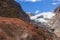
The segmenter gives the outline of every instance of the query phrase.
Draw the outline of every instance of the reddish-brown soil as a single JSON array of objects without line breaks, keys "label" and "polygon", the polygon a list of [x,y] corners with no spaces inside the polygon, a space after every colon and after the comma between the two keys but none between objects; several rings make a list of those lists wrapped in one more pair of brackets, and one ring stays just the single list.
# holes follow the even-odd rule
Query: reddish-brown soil
[{"label": "reddish-brown soil", "polygon": [[34,28],[33,25],[32,25],[21,20],[16,18],[8,18],[0,17],[0,40],[53,40],[52,37],[52,35],[46,31],[45,31],[42,29],[39,30]]}]

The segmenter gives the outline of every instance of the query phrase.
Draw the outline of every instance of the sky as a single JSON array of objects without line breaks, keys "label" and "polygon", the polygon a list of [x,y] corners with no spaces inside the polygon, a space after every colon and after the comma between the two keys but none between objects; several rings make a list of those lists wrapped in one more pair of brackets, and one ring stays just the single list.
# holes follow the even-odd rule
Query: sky
[{"label": "sky", "polygon": [[17,2],[21,4],[22,8],[25,12],[31,12],[32,14],[36,14],[44,12],[49,12],[54,11],[54,9],[60,5],[60,0],[16,0]]}]

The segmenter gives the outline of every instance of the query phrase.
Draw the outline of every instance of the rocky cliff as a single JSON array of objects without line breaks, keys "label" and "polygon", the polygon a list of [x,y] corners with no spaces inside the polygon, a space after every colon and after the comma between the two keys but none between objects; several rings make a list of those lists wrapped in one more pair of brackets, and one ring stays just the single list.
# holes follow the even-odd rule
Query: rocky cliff
[{"label": "rocky cliff", "polygon": [[28,22],[30,21],[30,20],[28,15],[26,14],[25,13],[22,9],[20,5],[21,4],[19,4],[13,0],[0,0],[0,40],[59,40],[55,34],[40,28],[38,29],[34,28],[36,27],[34,26]]},{"label": "rocky cliff", "polygon": [[60,36],[60,6],[56,8],[54,12],[56,14],[51,20],[48,24],[51,29],[54,29],[53,33],[55,33],[59,38]]},{"label": "rocky cliff", "polygon": [[50,20],[46,23],[37,22],[33,20],[32,19],[32,23],[37,29],[41,28],[48,31],[53,33],[57,35],[59,38],[60,36],[60,6],[58,6],[54,11],[53,13],[56,14],[50,19],[48,19]]},{"label": "rocky cliff", "polygon": [[20,5],[20,4],[13,0],[0,0],[0,16],[4,17],[13,18],[18,18],[23,20],[29,22],[30,20],[29,16],[25,13]]},{"label": "rocky cliff", "polygon": [[45,30],[41,29],[37,30],[39,29],[34,28],[34,26],[30,24],[25,22],[22,20],[15,18],[10,18],[0,17],[0,40],[58,40],[55,34],[49,32]]}]

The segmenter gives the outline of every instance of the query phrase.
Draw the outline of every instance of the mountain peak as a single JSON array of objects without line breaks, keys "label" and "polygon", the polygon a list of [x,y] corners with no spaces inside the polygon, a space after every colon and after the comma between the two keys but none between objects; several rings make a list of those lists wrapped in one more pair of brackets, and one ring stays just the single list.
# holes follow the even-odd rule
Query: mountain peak
[{"label": "mountain peak", "polygon": [[54,16],[56,15],[52,12],[44,12],[39,14],[38,14],[34,16],[31,16],[31,20],[34,20],[38,22],[42,22],[45,23],[49,21],[50,18],[51,20],[52,16]]},{"label": "mountain peak", "polygon": [[13,0],[0,0],[0,16],[2,17],[15,18],[21,19],[27,22],[31,21],[30,20],[29,16],[24,12],[20,4]]}]

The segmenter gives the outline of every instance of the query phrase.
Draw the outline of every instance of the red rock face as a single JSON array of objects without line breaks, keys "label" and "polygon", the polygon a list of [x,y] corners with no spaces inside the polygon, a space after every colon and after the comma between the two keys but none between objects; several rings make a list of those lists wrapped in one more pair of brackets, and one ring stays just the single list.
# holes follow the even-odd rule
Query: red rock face
[{"label": "red rock face", "polygon": [[53,34],[49,33],[49,32],[42,29],[39,30],[34,28],[35,27],[30,24],[23,21],[19,19],[13,18],[6,18],[0,17],[0,40],[53,40]]},{"label": "red rock face", "polygon": [[18,18],[23,20],[27,22],[31,21],[30,20],[29,16],[25,13],[19,3],[18,3],[13,0],[0,0],[0,16],[4,17],[13,18]]}]

